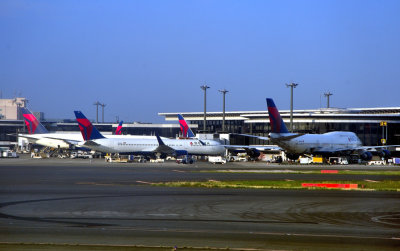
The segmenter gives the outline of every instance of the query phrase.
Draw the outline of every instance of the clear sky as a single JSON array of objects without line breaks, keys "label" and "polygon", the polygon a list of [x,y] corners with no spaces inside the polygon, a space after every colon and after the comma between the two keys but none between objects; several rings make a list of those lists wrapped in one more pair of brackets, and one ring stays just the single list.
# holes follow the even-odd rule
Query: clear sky
[{"label": "clear sky", "polygon": [[107,105],[105,109],[105,121],[115,121],[116,114],[124,121],[163,122],[163,117],[157,116],[158,112],[203,112],[203,92],[199,87],[205,83],[211,87],[207,93],[207,111],[222,111],[222,95],[217,90],[225,88],[230,91],[226,97],[226,111],[266,110],[265,97],[272,97],[279,109],[290,109],[290,91],[284,84],[294,82],[300,84],[295,90],[294,109],[312,109],[327,105],[323,93],[328,91],[332,92],[331,107],[383,107],[400,106],[400,1],[356,0],[279,1],[233,0],[197,1],[149,0],[135,1],[67,0],[63,1],[43,0],[28,1],[18,0],[0,0],[0,90],[3,98],[12,98],[16,95],[29,98],[28,106],[35,111],[43,111],[47,118],[74,118],[73,110],[82,110],[89,118],[95,119],[96,109],[93,103],[97,100]]}]

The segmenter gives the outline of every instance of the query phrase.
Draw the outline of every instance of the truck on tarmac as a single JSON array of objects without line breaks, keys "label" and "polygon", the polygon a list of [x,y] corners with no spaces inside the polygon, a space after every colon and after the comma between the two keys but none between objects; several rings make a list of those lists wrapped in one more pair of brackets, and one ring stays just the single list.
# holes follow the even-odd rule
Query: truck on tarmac
[{"label": "truck on tarmac", "polygon": [[209,162],[215,164],[226,164],[227,160],[226,162],[226,159],[220,156],[209,156],[208,159]]}]

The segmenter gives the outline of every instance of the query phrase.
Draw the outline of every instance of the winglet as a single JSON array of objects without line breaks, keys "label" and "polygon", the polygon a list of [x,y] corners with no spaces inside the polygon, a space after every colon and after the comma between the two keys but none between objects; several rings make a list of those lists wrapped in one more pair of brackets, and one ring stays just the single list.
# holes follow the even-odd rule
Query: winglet
[{"label": "winglet", "polygon": [[274,102],[271,98],[267,98],[266,101],[267,101],[269,117],[270,120],[271,130],[272,133],[289,133],[289,132],[284,123],[276,106]]},{"label": "winglet", "polygon": [[122,127],[123,121],[120,121],[120,122],[115,132],[116,135],[121,135],[122,133]]},{"label": "winglet", "polygon": [[191,137],[189,138],[195,137],[194,133],[192,131],[189,127],[187,123],[181,114],[178,114],[178,117],[181,130],[183,138],[184,137]]},{"label": "winglet", "polygon": [[92,124],[85,116],[81,111],[74,111],[80,130],[84,140],[92,140],[96,139],[105,138]]},{"label": "winglet", "polygon": [[27,108],[23,107],[19,108],[21,109],[28,131],[29,134],[39,134],[48,133],[48,131],[37,119]]}]

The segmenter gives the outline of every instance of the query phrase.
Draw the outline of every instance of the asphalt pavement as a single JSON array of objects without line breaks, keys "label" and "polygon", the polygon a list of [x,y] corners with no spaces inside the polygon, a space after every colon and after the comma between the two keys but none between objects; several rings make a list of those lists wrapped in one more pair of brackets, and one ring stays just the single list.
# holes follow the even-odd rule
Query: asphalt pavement
[{"label": "asphalt pavement", "polygon": [[[308,167],[273,165],[262,163],[233,163],[219,166],[201,162],[191,165],[182,165],[171,162],[163,163],[106,163],[102,160],[30,159],[25,156],[19,159],[0,159],[0,242],[5,243],[94,244],[99,245],[158,246],[234,248],[308,250],[335,249],[362,250],[398,250],[400,246],[400,192],[321,190],[238,189],[204,188],[175,188],[150,185],[154,182],[193,180],[198,181],[210,180],[315,179],[317,175],[284,173],[221,173],[211,172],[219,169],[246,170],[266,170],[317,169],[326,168],[364,170],[398,170],[398,167],[339,166]],[[364,180],[372,177],[361,175],[343,175],[340,179]],[[373,179],[381,180],[383,175],[374,175]],[[398,175],[388,178],[398,180]]]}]

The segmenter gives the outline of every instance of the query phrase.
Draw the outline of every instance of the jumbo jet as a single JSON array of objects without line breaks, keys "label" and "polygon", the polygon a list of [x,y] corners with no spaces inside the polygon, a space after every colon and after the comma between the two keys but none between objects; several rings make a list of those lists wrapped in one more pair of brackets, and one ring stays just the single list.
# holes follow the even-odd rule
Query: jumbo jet
[{"label": "jumbo jet", "polygon": [[297,159],[300,155],[305,154],[329,156],[339,155],[348,156],[351,154],[357,154],[363,160],[371,160],[372,156],[371,151],[377,151],[381,157],[389,158],[390,152],[384,148],[395,146],[363,146],[361,141],[355,133],[346,131],[335,131],[322,134],[310,134],[290,133],[282,119],[278,110],[273,100],[269,98],[266,98],[271,128],[271,131],[268,138],[275,144],[283,148],[286,153],[288,158],[293,159]]},{"label": "jumbo jet", "polygon": [[86,141],[81,146],[94,150],[107,153],[112,153],[135,154],[149,156],[154,156],[158,155],[162,158],[169,156],[196,155],[222,155],[226,148],[217,141],[210,140],[188,139],[189,140],[170,139],[162,138],[158,135],[145,138],[117,137],[119,138],[105,138],[92,124],[84,115],[81,111],[75,111],[75,115],[84,140]]},{"label": "jumbo jet", "polygon": [[[23,115],[28,132],[28,134],[18,134],[18,137],[26,138],[30,143],[41,145],[48,147],[54,148],[69,149],[76,149],[76,145],[83,144],[81,133],[50,133],[38,120],[27,108],[20,108]],[[123,121],[121,121],[114,135],[107,135],[106,137],[112,138],[121,137],[121,130]],[[144,138],[149,136],[126,135],[123,137]]]}]

